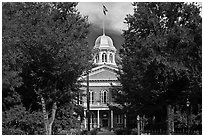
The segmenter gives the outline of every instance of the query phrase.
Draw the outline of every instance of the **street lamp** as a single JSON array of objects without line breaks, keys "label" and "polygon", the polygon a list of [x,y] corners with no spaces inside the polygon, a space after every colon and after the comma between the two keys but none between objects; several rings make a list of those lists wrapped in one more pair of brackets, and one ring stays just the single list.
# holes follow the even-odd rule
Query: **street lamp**
[{"label": "street lamp", "polygon": [[137,125],[138,135],[140,135],[140,117],[141,116],[137,115]]},{"label": "street lamp", "polygon": [[190,102],[188,98],[187,99],[186,106],[189,107],[190,106]]},{"label": "street lamp", "polygon": [[189,120],[190,108],[189,110],[190,106],[190,102],[188,98],[187,99],[186,105],[187,107],[187,133],[189,136]]},{"label": "street lamp", "polygon": [[78,115],[77,120],[80,121],[81,121],[81,119],[80,115]]},{"label": "street lamp", "polygon": [[86,80],[87,84],[87,90],[86,88],[87,92],[86,90],[87,98],[87,114],[86,112],[87,118],[87,122],[88,122],[87,126],[88,126],[87,130],[90,131],[90,101],[89,86],[89,55],[88,44],[87,47],[87,62],[88,64],[86,73],[87,79],[86,78],[87,82]]}]

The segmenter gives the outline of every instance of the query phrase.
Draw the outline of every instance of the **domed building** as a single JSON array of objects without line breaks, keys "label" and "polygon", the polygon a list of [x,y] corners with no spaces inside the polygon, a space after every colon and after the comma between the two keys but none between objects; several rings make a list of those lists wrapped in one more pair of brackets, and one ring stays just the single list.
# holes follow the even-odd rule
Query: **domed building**
[{"label": "domed building", "polygon": [[108,36],[107,37],[104,33],[103,35],[98,37],[95,42],[95,45],[93,49],[93,53],[95,58],[94,59],[94,63],[97,65],[101,65],[105,64],[108,65],[116,66],[115,60],[116,48],[114,47],[112,39]]},{"label": "domed building", "polygon": [[[117,49],[116,49],[112,40],[109,36],[108,36],[104,34],[103,35],[98,37],[95,42],[95,44],[92,51],[94,56],[94,62],[96,66],[96,67],[92,69],[89,73],[89,78],[90,112],[90,128],[98,128],[103,129],[114,130],[114,128],[125,127],[126,127],[126,122],[125,115],[120,111],[120,107],[118,104],[114,103],[114,99],[110,89],[114,84],[114,87],[120,87],[121,85],[117,78],[117,74],[116,73],[118,70],[116,62],[116,53]],[[84,128],[88,129],[87,128],[86,107],[87,109],[86,97],[84,97],[82,103],[81,101],[81,105],[85,108],[84,112],[85,118],[83,121]],[[88,77],[84,76],[81,78],[85,81],[82,82],[84,94],[86,94],[87,84],[87,78]]]}]

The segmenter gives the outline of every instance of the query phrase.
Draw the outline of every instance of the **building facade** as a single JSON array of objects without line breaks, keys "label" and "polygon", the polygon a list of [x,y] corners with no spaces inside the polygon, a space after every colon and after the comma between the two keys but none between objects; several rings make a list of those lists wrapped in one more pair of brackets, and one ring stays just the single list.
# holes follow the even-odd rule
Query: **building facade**
[{"label": "building facade", "polygon": [[[96,66],[89,72],[89,84],[90,106],[90,128],[104,128],[109,130],[113,130],[116,128],[122,128],[126,127],[126,119],[124,114],[117,108],[119,107],[114,107],[115,105],[119,105],[114,102],[113,94],[112,94],[110,89],[113,85],[117,87],[117,86],[121,86],[120,83],[117,78],[116,72],[118,69],[115,61],[116,61],[115,57],[116,53],[116,48],[114,47],[112,39],[104,34],[103,35],[98,37],[95,42],[95,44],[93,48],[94,62]],[[86,97],[85,95],[81,104],[85,109],[84,112],[85,118],[83,121],[84,128],[87,128],[87,121],[86,112],[87,108]],[[86,94],[86,86],[87,82],[86,80],[86,76],[83,76],[83,82],[82,82],[84,94]]]}]

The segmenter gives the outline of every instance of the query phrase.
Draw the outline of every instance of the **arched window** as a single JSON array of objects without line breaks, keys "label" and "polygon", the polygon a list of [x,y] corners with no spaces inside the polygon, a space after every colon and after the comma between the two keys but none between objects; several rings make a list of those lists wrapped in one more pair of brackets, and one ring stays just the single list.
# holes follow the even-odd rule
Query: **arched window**
[{"label": "arched window", "polygon": [[96,60],[96,63],[100,62],[99,61],[99,54],[96,54],[96,58],[95,56]]},{"label": "arched window", "polygon": [[103,99],[104,103],[107,103],[107,93],[108,92],[104,91]]},{"label": "arched window", "polygon": [[101,91],[100,100],[101,98],[101,103],[107,103],[108,101],[108,92],[106,90],[102,90],[104,91]]},{"label": "arched window", "polygon": [[113,63],[113,55],[110,53],[109,57],[110,63]]},{"label": "arched window", "polygon": [[103,53],[102,56],[102,62],[107,62],[107,57],[106,53]]},{"label": "arched window", "polygon": [[92,91],[88,92],[90,93],[90,103],[93,104],[94,102],[94,92]]}]

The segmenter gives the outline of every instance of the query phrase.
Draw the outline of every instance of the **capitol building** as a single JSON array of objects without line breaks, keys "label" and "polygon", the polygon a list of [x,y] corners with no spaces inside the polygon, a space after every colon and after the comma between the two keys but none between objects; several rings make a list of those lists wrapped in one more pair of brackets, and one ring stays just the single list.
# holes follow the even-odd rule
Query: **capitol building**
[{"label": "capitol building", "polygon": [[[119,70],[118,69],[116,62],[116,52],[117,50],[114,45],[112,39],[108,36],[104,34],[103,35],[98,37],[95,42],[95,44],[92,51],[94,56],[94,63],[97,67],[92,68],[90,72],[89,73],[89,78],[90,112],[90,128],[103,128],[109,130],[114,130],[114,128],[125,128],[126,126],[126,118],[124,113],[117,107],[114,107],[118,105],[114,102],[113,94],[112,94],[110,89],[114,84],[114,87],[120,87],[121,85],[117,78],[117,74],[115,73]],[[85,119],[83,120],[83,124],[82,124],[85,129],[87,129],[87,121],[88,121],[86,116],[87,104],[87,100],[86,96],[82,99],[83,101],[79,104],[85,108],[84,111]],[[87,86],[86,76],[83,76],[83,78],[82,85],[83,85],[82,89],[85,95],[86,93],[86,84]]]}]

